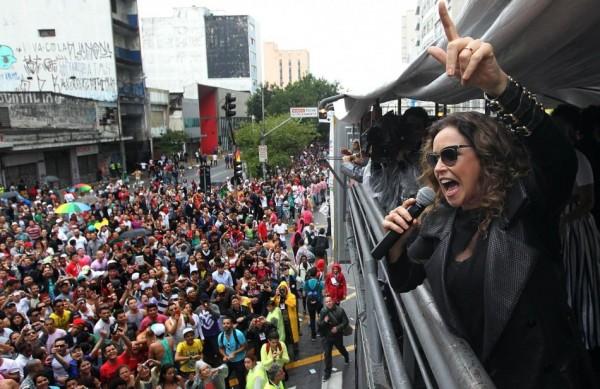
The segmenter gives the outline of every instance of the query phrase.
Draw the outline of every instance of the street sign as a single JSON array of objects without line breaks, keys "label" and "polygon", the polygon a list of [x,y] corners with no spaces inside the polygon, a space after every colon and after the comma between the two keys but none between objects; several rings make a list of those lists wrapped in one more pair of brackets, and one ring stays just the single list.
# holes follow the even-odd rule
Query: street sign
[{"label": "street sign", "polygon": [[258,147],[259,161],[260,163],[265,162],[267,162],[268,158],[267,149],[267,145],[259,145]]},{"label": "street sign", "polygon": [[294,107],[290,108],[290,116],[293,118],[317,118],[318,116],[318,111],[317,107]]}]

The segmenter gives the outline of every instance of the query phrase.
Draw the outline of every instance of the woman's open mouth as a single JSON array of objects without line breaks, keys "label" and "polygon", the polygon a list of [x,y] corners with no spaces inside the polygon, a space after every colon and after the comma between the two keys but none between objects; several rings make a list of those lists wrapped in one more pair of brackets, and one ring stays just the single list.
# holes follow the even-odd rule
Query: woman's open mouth
[{"label": "woman's open mouth", "polygon": [[445,178],[439,180],[441,186],[442,186],[444,194],[447,197],[451,197],[455,195],[458,191],[459,189],[459,185],[457,181],[450,179]]}]

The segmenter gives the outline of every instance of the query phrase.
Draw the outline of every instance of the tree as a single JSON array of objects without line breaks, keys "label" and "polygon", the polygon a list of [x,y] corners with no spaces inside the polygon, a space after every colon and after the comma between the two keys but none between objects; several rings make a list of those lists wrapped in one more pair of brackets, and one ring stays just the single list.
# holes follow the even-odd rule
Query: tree
[{"label": "tree", "polygon": [[262,118],[261,100],[263,91],[265,95],[265,116],[288,113],[291,107],[316,107],[321,100],[327,97],[338,94],[340,86],[337,82],[333,83],[321,78],[318,79],[311,74],[309,74],[297,82],[289,84],[284,88],[267,84],[263,86],[252,95],[247,102],[248,115],[254,115],[256,120],[260,121]]},{"label": "tree", "polygon": [[[290,157],[299,153],[313,141],[317,135],[313,124],[309,121],[305,121],[291,120],[274,131],[265,138],[268,151],[268,167],[271,168],[276,166],[283,167],[288,167],[291,163]],[[249,175],[254,176],[258,176],[260,171],[260,164],[258,160],[258,146],[260,143],[260,124],[247,123],[242,125],[236,133],[236,141],[242,153],[241,158],[246,162]],[[287,119],[289,115],[284,114],[266,117],[264,122],[266,133]]]},{"label": "tree", "polygon": [[170,129],[168,129],[165,135],[159,138],[158,137],[157,146],[163,154],[170,155],[177,152],[182,150],[182,145],[186,142],[187,138],[185,132],[181,131],[173,131]]}]

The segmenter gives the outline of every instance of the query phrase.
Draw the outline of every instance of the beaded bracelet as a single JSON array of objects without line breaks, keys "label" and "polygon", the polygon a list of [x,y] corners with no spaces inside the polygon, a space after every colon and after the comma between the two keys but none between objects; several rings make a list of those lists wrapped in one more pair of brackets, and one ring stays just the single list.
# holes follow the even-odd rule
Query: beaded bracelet
[{"label": "beaded bracelet", "polygon": [[[484,98],[489,105],[490,109],[496,113],[496,119],[503,124],[513,133],[520,136],[530,136],[535,128],[543,121],[544,116],[544,112],[542,104],[538,102],[536,96],[509,76],[506,90],[498,98],[493,98],[484,92]],[[513,106],[518,99],[516,107]]]}]

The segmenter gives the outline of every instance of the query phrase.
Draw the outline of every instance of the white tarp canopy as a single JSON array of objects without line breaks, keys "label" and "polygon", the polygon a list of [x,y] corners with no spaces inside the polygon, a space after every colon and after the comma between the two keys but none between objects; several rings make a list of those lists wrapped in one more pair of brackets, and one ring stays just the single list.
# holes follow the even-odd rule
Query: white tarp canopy
[{"label": "white tarp canopy", "polygon": [[[459,34],[485,40],[493,45],[499,63],[506,72],[522,83],[548,105],[566,102],[583,107],[593,104],[600,104],[600,3],[596,0],[470,0],[456,23]],[[450,104],[483,97],[480,90],[462,87],[456,79],[447,77],[442,66],[424,51],[406,69],[396,80],[365,95],[347,95],[333,104],[337,118],[347,122],[357,122],[378,97],[382,102],[401,98],[406,98]],[[435,43],[444,48],[447,43],[445,36]]]}]

